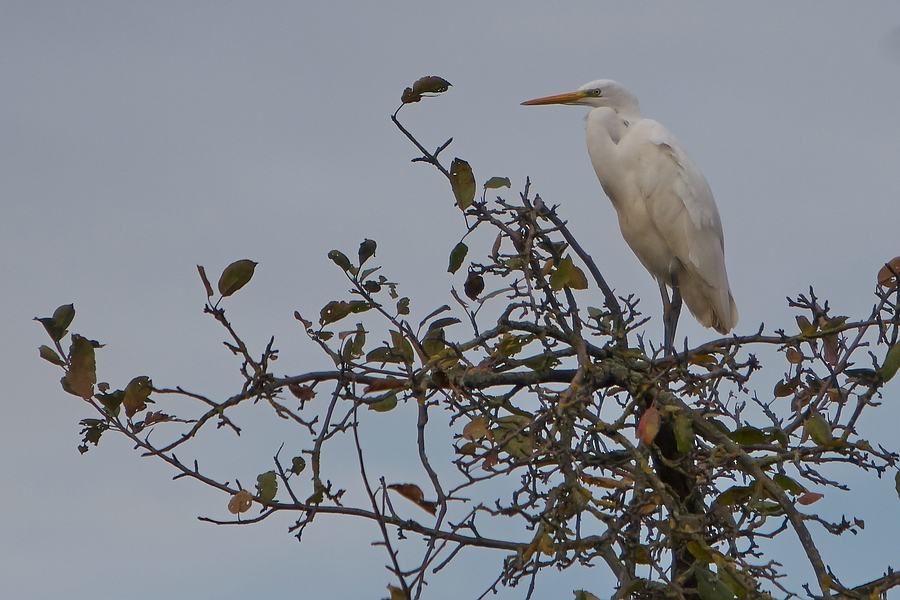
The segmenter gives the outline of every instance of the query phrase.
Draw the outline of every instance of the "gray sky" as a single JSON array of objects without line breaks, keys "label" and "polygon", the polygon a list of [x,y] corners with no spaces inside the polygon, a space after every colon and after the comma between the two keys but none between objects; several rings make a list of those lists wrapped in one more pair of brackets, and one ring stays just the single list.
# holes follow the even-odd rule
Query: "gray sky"
[{"label": "gray sky", "polygon": [[[200,313],[205,299],[194,268],[199,262],[216,274],[231,261],[247,257],[261,262],[253,282],[226,306],[249,342],[260,345],[274,332],[283,354],[279,372],[296,373],[325,363],[300,337],[292,311],[311,315],[346,286],[324,254],[334,247],[353,253],[364,236],[379,241],[378,260],[413,299],[413,316],[423,317],[459,279],[444,273],[447,255],[463,229],[448,188],[436,172],[408,161],[416,154],[389,121],[403,88],[422,75],[441,75],[454,84],[445,96],[403,109],[404,122],[430,147],[454,136],[449,155],[468,159],[478,180],[507,175],[519,191],[527,175],[546,202],[557,203],[617,291],[643,296],[646,313],[659,313],[656,286],[625,245],[588,161],[583,138],[584,109],[520,107],[522,100],[571,90],[598,77],[617,79],[638,95],[644,114],[665,124],[687,148],[710,182],[724,222],[730,279],[741,316],[738,334],[792,325],[784,297],[813,287],[841,313],[861,316],[871,307],[875,273],[883,262],[900,253],[897,234],[900,211],[900,12],[895,2],[757,2],[745,9],[734,3],[372,2],[135,2],[7,2],[0,9],[0,326],[2,379],[8,383],[0,423],[0,477],[7,492],[0,516],[0,593],[8,598],[114,599],[284,597],[381,597],[389,580],[374,530],[355,522],[322,519],[300,546],[287,534],[288,516],[253,527],[219,528],[196,521],[196,515],[225,516],[226,498],[190,482],[169,480],[174,473],[112,438],[80,457],[77,420],[92,415],[58,386],[59,371],[36,356],[45,334],[31,319],[73,301],[78,312],[73,330],[108,344],[99,354],[100,378],[120,386],[139,373],[221,397],[239,385],[235,362],[221,345],[221,331]],[[816,507],[831,518],[853,509],[869,526],[861,535],[826,542],[826,557],[858,566],[860,577],[876,577],[900,551],[893,482],[870,479],[845,497],[833,493]],[[197,452],[224,477],[251,483],[290,431],[270,415],[246,410],[241,440],[222,431],[209,435]],[[445,579],[435,578],[433,598],[474,598],[489,584],[503,556],[475,552]],[[602,568],[549,577],[541,597],[569,598],[571,588],[587,587],[604,595]],[[891,396],[870,422],[872,440],[888,441],[899,411]],[[696,343],[713,337],[686,316],[680,330]],[[779,372],[763,372],[757,387],[767,394]],[[404,477],[404,466],[386,462],[385,472]],[[500,596],[520,599],[523,589]]]}]

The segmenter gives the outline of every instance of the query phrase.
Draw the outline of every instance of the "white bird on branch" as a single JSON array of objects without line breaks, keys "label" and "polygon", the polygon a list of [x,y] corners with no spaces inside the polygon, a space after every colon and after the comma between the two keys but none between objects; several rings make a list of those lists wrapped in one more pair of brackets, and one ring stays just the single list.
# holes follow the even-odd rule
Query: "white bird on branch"
[{"label": "white bird on branch", "polygon": [[[720,218],[710,187],[700,170],[671,133],[658,122],[642,117],[636,97],[616,81],[601,79],[583,85],[577,91],[528,101],[523,105],[567,104],[593,107],[587,117],[586,132],[588,152],[601,186],[616,210],[622,235],[637,257],[659,284],[664,309],[665,349],[667,354],[674,351],[675,332],[683,298],[688,308],[700,324],[725,335],[736,326],[739,315],[730,290],[724,259],[724,237]],[[666,287],[673,289],[670,298]]]}]

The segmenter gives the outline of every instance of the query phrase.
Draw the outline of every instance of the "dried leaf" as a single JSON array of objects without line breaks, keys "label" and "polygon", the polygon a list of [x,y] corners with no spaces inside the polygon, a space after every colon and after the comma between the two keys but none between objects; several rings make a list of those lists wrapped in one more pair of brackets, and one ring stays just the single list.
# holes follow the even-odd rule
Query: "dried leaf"
[{"label": "dried leaf", "polygon": [[77,334],[73,334],[68,358],[69,370],[63,378],[62,383],[64,390],[86,400],[90,399],[93,394],[93,386],[97,380],[94,347],[91,341]]},{"label": "dried leaf", "polygon": [[380,379],[373,381],[365,388],[363,393],[366,394],[373,392],[396,389],[401,388],[405,385],[406,381],[392,377],[389,377],[384,379]]},{"label": "dried leaf", "polygon": [[214,295],[214,291],[208,278],[204,267],[200,265],[197,265],[197,268],[208,297],[212,297]]},{"label": "dried leaf", "polygon": [[405,498],[418,505],[419,507],[435,516],[437,509],[437,503],[424,500],[424,494],[420,488],[414,484],[407,483],[405,484],[392,484],[387,486],[388,488],[396,491]]},{"label": "dried leaf", "polygon": [[822,493],[807,492],[802,496],[797,499],[797,502],[802,505],[810,505],[816,502],[824,497]]},{"label": "dried leaf", "polygon": [[803,355],[798,349],[791,347],[786,349],[786,358],[790,364],[799,364],[803,362]]},{"label": "dried leaf", "polygon": [[250,509],[252,502],[252,496],[247,490],[241,490],[231,498],[228,504],[228,511],[236,515],[245,512]]},{"label": "dried leaf", "polygon": [[894,273],[900,273],[900,257],[895,257],[887,263],[879,270],[878,277],[878,284],[884,287],[888,287],[892,288],[897,286],[897,279]]},{"label": "dried leaf", "polygon": [[655,438],[660,428],[660,414],[658,410],[655,406],[651,406],[643,414],[638,425],[636,434],[642,445],[649,446]]},{"label": "dried leaf", "polygon": [[295,383],[288,384],[288,389],[295,397],[304,402],[311,400],[316,396],[315,392],[307,385],[303,385]]}]

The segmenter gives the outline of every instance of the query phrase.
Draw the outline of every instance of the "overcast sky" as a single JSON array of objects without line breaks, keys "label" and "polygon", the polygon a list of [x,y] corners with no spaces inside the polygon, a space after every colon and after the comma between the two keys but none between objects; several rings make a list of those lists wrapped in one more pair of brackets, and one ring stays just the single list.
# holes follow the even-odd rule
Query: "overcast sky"
[{"label": "overcast sky", "polygon": [[[205,299],[194,265],[216,272],[238,257],[260,261],[255,280],[226,306],[249,342],[260,345],[273,333],[283,354],[277,368],[286,375],[325,365],[300,337],[292,311],[311,315],[346,286],[325,255],[333,247],[353,253],[364,236],[379,241],[378,260],[413,299],[413,316],[423,316],[462,281],[445,273],[447,255],[463,229],[447,185],[435,171],[410,161],[416,153],[389,121],[403,88],[422,75],[440,75],[454,84],[446,95],[403,109],[404,122],[432,148],[453,135],[449,155],[468,159],[478,180],[507,175],[519,191],[528,175],[545,201],[556,204],[618,292],[639,294],[649,315],[660,310],[656,286],[625,245],[586,156],[582,108],[519,106],[522,100],[568,91],[598,77],[617,79],[638,96],[644,115],[664,123],[686,147],[710,182],[724,223],[729,275],[741,318],[738,334],[792,325],[784,298],[813,287],[842,314],[862,316],[870,309],[876,271],[900,251],[900,8],[896,2],[771,2],[737,3],[484,1],[426,2],[6,2],[0,4],[0,367],[6,390],[0,420],[0,596],[23,599],[380,598],[389,580],[375,530],[356,522],[322,519],[300,545],[287,532],[289,516],[252,527],[217,527],[196,521],[197,515],[225,516],[226,498],[189,481],[171,481],[172,472],[112,438],[80,457],[78,420],[92,414],[58,386],[59,371],[36,356],[45,332],[30,319],[73,301],[78,312],[73,330],[108,344],[99,354],[100,378],[121,387],[134,375],[149,374],[158,386],[182,385],[220,398],[238,389],[237,365],[220,343],[223,335],[201,310]],[[852,509],[869,525],[859,536],[826,541],[826,557],[873,579],[900,553],[899,502],[890,482],[872,478],[841,499],[834,492],[816,507],[833,519]],[[252,483],[289,431],[271,417],[246,413],[241,441],[221,430],[197,454],[219,464],[222,476]],[[462,559],[452,578],[435,580],[432,598],[476,598],[500,568],[502,555],[477,552]],[[570,599],[573,587],[609,594],[604,567],[548,578],[540,597]],[[889,435],[900,415],[893,386],[867,437],[899,446]],[[686,315],[679,330],[694,343],[713,338]],[[759,376],[763,395],[779,375],[776,368]],[[499,597],[522,598],[521,588]]]}]

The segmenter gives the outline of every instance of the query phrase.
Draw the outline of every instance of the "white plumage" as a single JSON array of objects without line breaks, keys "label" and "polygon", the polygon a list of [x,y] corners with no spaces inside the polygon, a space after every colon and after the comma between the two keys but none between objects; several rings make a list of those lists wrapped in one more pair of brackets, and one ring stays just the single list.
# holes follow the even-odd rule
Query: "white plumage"
[{"label": "white plumage", "polygon": [[[669,301],[665,286],[673,288],[673,304],[677,302],[679,291],[690,311],[701,324],[725,335],[737,325],[738,313],[730,289],[724,261],[724,239],[720,217],[707,181],[684,149],[667,129],[657,122],[642,117],[636,97],[620,84],[610,80],[597,80],[584,85],[575,92],[542,98],[522,103],[527,105],[550,104],[573,104],[594,107],[587,116],[586,134],[588,150],[592,164],[603,189],[616,210],[623,237],[640,261],[659,282],[664,304],[668,311]],[[674,322],[667,332],[667,346],[674,341]]]}]

